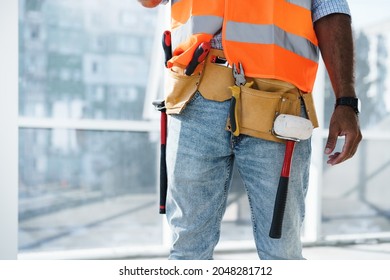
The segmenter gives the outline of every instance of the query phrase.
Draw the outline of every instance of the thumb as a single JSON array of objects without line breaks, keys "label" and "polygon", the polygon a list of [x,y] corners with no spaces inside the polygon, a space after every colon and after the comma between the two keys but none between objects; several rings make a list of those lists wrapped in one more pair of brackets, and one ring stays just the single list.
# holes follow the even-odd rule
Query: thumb
[{"label": "thumb", "polygon": [[331,154],[335,148],[337,143],[337,137],[338,139],[337,133],[331,130],[329,130],[328,138],[326,143],[325,150],[325,154]]}]

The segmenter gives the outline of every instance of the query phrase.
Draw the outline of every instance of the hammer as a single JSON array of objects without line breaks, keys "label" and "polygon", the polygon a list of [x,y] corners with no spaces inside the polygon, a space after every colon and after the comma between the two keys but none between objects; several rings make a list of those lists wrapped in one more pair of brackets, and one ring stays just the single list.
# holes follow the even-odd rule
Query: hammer
[{"label": "hammer", "polygon": [[294,151],[295,143],[310,138],[313,130],[313,126],[310,120],[305,118],[291,115],[281,114],[275,119],[272,132],[277,138],[286,140],[286,144],[284,160],[279,181],[274,207],[273,217],[269,235],[272,239],[281,239],[283,218],[286,206],[288,186],[291,167],[292,157]]},{"label": "hammer", "polygon": [[159,214],[166,214],[166,206],[167,184],[167,177],[166,156],[166,152],[167,130],[167,116],[165,104],[165,100],[156,100],[152,103],[157,110],[161,112],[160,125],[160,182],[160,197]]}]

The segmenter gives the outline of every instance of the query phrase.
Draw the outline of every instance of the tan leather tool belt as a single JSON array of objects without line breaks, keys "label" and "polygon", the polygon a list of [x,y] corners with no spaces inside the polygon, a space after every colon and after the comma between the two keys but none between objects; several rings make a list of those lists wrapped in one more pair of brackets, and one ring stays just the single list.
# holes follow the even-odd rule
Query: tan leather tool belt
[{"label": "tan leather tool belt", "polygon": [[[283,142],[272,134],[272,129],[274,120],[278,114],[289,114],[298,116],[304,114],[312,122],[314,127],[318,127],[318,122],[315,110],[313,98],[311,93],[304,93],[290,83],[273,79],[253,78],[247,77],[247,83],[254,81],[252,87],[241,86],[240,100],[237,102],[238,122],[240,126],[240,133],[264,139],[279,142]],[[212,49],[203,63],[197,68],[192,76],[185,76],[183,69],[177,68],[170,68],[165,86],[166,98],[165,103],[168,114],[180,114],[194,94],[199,91],[205,99],[217,101],[225,101],[231,99],[232,95],[230,88],[234,84],[234,80],[231,68],[218,65],[211,61],[214,56],[224,57],[223,51]],[[227,129],[231,128],[227,120]]]}]

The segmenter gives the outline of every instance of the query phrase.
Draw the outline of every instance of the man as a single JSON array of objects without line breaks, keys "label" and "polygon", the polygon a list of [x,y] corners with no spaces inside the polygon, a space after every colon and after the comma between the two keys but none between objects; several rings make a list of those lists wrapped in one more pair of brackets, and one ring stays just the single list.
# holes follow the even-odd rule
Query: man
[{"label": "man", "polygon": [[[346,0],[293,0],[247,1],[219,0],[208,1],[172,0],[172,30],[173,56],[168,65],[173,82],[168,80],[167,112],[171,114],[167,147],[168,188],[167,207],[167,218],[173,233],[173,243],[169,259],[212,259],[214,249],[219,239],[221,221],[225,210],[233,163],[237,165],[248,195],[252,216],[254,237],[259,257],[263,259],[303,259],[300,238],[300,231],[304,216],[304,201],[307,190],[311,152],[310,139],[298,142],[294,152],[281,239],[273,239],[268,236],[279,177],[286,146],[278,140],[267,123],[270,115],[283,113],[281,103],[266,103],[274,97],[281,96],[278,100],[289,101],[286,113],[303,116],[311,120],[313,127],[317,125],[311,94],[318,64],[318,51],[320,50],[329,74],[335,94],[336,104],[330,121],[329,134],[325,149],[330,165],[340,164],[354,155],[362,138],[359,126],[356,94],[354,87],[354,57],[350,13]],[[223,61],[226,65],[242,66],[246,76],[238,89],[237,100],[231,101],[234,91],[226,90],[236,82],[223,73],[233,71],[228,67],[217,67],[210,62],[210,56]],[[204,42],[211,42],[212,51],[203,63],[189,77],[183,74],[195,51]],[[138,0],[144,7],[156,7],[162,0]],[[338,136],[346,136],[341,151],[335,151]]]}]

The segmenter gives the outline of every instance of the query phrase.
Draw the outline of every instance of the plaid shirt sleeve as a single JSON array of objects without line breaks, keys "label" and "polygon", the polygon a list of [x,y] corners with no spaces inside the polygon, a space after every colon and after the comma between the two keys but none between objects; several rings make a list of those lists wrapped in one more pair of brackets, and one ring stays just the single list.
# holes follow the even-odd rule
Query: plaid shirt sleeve
[{"label": "plaid shirt sleeve", "polygon": [[312,3],[312,14],[313,22],[314,22],[323,17],[330,14],[335,13],[342,13],[346,14],[351,15],[349,7],[347,0],[313,0]]}]

